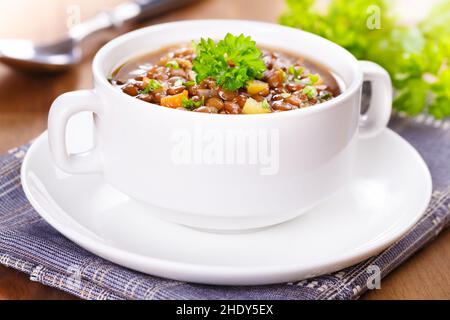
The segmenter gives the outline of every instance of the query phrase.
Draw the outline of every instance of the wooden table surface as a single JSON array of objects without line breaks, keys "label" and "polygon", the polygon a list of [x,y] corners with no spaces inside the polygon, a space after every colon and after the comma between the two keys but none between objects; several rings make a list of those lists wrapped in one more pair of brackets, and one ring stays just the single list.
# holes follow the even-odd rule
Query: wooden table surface
[{"label": "wooden table surface", "polygon": [[[59,95],[67,91],[92,87],[90,66],[93,54],[111,35],[105,35],[90,41],[85,47],[86,56],[81,64],[67,73],[49,76],[23,74],[0,65],[0,153],[28,141],[46,129],[47,114],[52,101]],[[81,20],[87,19],[100,10],[110,8],[121,0],[103,0],[99,1],[83,0],[44,0],[38,1],[16,0],[0,2],[0,20],[2,24],[0,31],[0,37],[18,37],[32,39],[36,41],[51,41],[63,36],[67,29],[68,22],[74,21],[74,13],[79,12]],[[363,299],[450,299],[450,230],[446,230],[434,241],[381,281],[381,290],[372,290],[364,295]],[[143,26],[166,21],[201,18],[235,18],[261,20],[275,22],[284,5],[282,0],[202,0],[188,7],[147,22]],[[72,297],[60,291],[30,281],[26,275],[8,268],[0,267],[0,299],[71,299]]]}]

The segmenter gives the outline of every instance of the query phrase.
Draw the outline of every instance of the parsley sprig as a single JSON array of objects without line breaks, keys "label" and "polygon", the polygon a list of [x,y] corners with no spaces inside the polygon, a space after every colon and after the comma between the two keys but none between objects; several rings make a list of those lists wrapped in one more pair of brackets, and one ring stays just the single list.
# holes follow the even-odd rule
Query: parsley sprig
[{"label": "parsley sprig", "polygon": [[255,42],[248,36],[241,35],[237,36],[228,33],[225,38],[217,42],[210,38],[206,39],[202,39],[194,46],[197,55],[193,62],[193,69],[196,73],[196,77],[197,83],[209,77],[215,79],[218,85],[228,90],[235,90],[244,86],[250,80],[260,78],[266,69],[265,65],[261,58],[262,53],[256,46]]}]

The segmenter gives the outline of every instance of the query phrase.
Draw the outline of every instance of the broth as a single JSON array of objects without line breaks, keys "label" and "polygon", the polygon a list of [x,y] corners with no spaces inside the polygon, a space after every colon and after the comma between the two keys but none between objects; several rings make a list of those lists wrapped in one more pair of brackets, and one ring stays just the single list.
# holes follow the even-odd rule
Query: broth
[{"label": "broth", "polygon": [[229,114],[278,112],[311,107],[325,101],[332,99],[341,93],[339,79],[325,67],[296,55],[278,50],[264,47],[258,47],[262,53],[261,58],[266,68],[260,79],[251,80],[243,87],[233,90],[226,89],[220,86],[214,78],[207,78],[197,83],[195,73],[192,66],[196,55],[195,50],[188,44],[180,44],[165,47],[159,50],[129,60],[113,71],[110,80],[111,84],[131,96],[144,101],[176,109],[199,112]]}]

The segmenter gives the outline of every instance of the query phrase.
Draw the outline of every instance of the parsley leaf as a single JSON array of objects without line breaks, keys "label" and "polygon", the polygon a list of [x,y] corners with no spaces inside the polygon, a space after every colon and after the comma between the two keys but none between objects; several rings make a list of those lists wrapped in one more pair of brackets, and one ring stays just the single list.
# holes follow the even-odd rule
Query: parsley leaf
[{"label": "parsley leaf", "polygon": [[147,85],[140,93],[143,94],[147,94],[162,86],[161,83],[154,79],[150,79],[148,84]]},{"label": "parsley leaf", "polygon": [[309,85],[302,89],[302,93],[306,95],[311,99],[316,97],[317,95],[317,91],[315,87]]},{"label": "parsley leaf", "polygon": [[294,79],[301,77],[301,76],[305,70],[305,68],[303,67],[296,67],[292,65],[288,68],[288,72],[294,76]]},{"label": "parsley leaf", "polygon": [[185,86],[190,87],[188,86],[193,86],[197,83],[194,81],[185,81],[187,82],[182,82],[182,85]]},{"label": "parsley leaf", "polygon": [[187,108],[185,109],[191,110],[195,109],[204,105],[204,97],[202,96],[201,100],[195,101],[191,99],[186,99],[188,98],[183,97],[182,102],[182,107]]},{"label": "parsley leaf", "polygon": [[195,46],[197,56],[193,61],[193,69],[196,73],[196,79],[198,83],[209,77],[215,79],[218,85],[228,90],[235,90],[244,86],[250,80],[260,78],[266,69],[265,65],[261,58],[262,54],[252,39],[243,35],[235,36],[229,33],[225,37],[225,38],[217,42],[210,38],[206,39],[201,39]]},{"label": "parsley leaf", "polygon": [[316,84],[320,77],[318,74],[309,74],[308,77],[310,81],[310,82],[312,85]]},{"label": "parsley leaf", "polygon": [[180,69],[180,67],[177,61],[173,60],[169,61],[168,61],[165,66],[165,67],[175,69]]},{"label": "parsley leaf", "polygon": [[262,108],[266,110],[271,110],[270,107],[270,106],[269,102],[265,99],[262,101]]}]

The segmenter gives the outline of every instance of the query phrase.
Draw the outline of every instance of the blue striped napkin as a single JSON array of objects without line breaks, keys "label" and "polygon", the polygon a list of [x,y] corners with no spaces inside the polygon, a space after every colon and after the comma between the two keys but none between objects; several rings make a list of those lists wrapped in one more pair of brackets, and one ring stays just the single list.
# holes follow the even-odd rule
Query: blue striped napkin
[{"label": "blue striped napkin", "polygon": [[266,286],[238,287],[224,287],[193,284],[164,279],[147,275],[121,267],[89,253],[61,235],[41,218],[28,202],[22,190],[20,180],[20,167],[28,145],[11,150],[8,154],[0,156],[0,263],[29,274],[30,279],[65,291],[84,299],[356,299],[372,285],[376,285],[371,278],[372,274],[368,268],[375,265],[380,268],[382,278],[435,237],[444,228],[450,223],[450,121],[439,121],[423,116],[411,119],[397,115],[392,118],[389,126],[404,137],[421,153],[431,170],[434,186],[433,197],[425,215],[404,237],[380,254],[363,262],[335,273],[297,282]]}]

